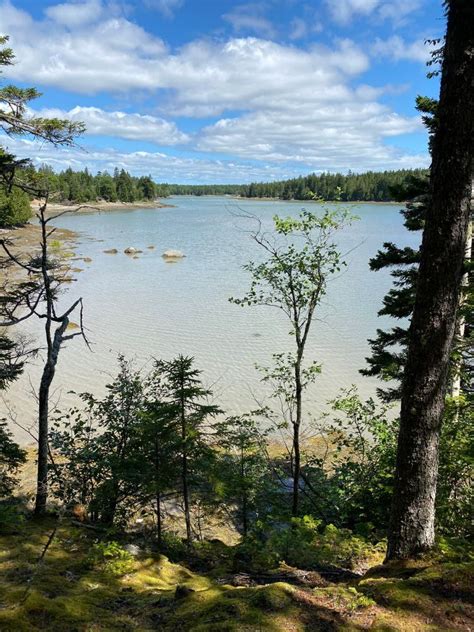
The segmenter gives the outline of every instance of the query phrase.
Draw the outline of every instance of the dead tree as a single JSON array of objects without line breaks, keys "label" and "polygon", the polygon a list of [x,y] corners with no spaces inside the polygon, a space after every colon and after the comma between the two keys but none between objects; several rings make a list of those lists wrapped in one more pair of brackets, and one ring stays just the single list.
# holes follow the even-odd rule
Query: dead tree
[{"label": "dead tree", "polygon": [[[60,261],[50,256],[49,241],[57,229],[50,224],[64,214],[80,210],[67,211],[47,217],[48,194],[46,193],[37,213],[40,229],[40,253],[26,261],[12,251],[12,240],[4,239],[0,240],[0,245],[5,255],[4,261],[26,273],[27,280],[5,289],[2,305],[3,326],[12,326],[32,317],[36,317],[44,321],[45,345],[46,356],[38,393],[38,453],[35,515],[45,514],[48,494],[49,416],[49,406],[50,390],[55,374],[60,350],[66,342],[80,336],[89,347],[85,331],[83,317],[83,299],[78,297],[65,311],[58,310],[58,296],[70,270],[64,270]],[[74,312],[79,314],[79,322],[77,331],[70,331],[71,317]]]}]

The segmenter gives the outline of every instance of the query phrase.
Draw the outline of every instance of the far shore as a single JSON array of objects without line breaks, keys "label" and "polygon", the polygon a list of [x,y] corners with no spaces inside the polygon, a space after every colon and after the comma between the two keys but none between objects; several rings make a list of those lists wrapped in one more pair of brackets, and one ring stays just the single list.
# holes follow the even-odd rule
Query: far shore
[{"label": "far shore", "polygon": [[260,201],[292,203],[304,204],[305,203],[315,203],[323,205],[331,204],[352,205],[389,205],[400,204],[403,206],[404,202],[390,201],[360,201],[328,200],[305,200],[291,199],[287,200],[275,197],[248,197],[236,195],[226,197],[239,200]]},{"label": "far shore", "polygon": [[368,201],[360,200],[359,201],[353,200],[348,201],[342,200],[301,200],[292,198],[287,200],[282,198],[274,197],[250,197],[233,194],[206,194],[198,195],[186,193],[187,194],[172,194],[172,198],[210,198],[221,197],[234,200],[257,202],[278,202],[294,204],[315,203],[323,205],[331,204],[352,205],[396,205],[400,204],[402,207],[406,202],[400,202],[395,200],[391,201],[378,201],[372,200]]},{"label": "far shore", "polygon": [[[124,210],[136,210],[146,208],[151,208],[156,209],[173,207],[173,205],[164,203],[160,200],[152,201],[120,202],[112,202],[102,201],[82,203],[65,203],[49,202],[47,208],[46,214],[49,216],[67,212],[80,214],[111,211]],[[35,213],[38,211],[39,203],[38,199],[31,202],[32,211]]]}]

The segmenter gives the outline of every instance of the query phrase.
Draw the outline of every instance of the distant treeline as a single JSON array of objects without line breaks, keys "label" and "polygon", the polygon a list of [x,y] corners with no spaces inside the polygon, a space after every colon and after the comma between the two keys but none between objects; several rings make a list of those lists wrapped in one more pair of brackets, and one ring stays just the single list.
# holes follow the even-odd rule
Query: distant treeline
[{"label": "distant treeline", "polygon": [[419,176],[426,173],[426,170],[418,169],[377,172],[370,171],[360,174],[350,172],[346,175],[325,173],[319,175],[313,174],[283,181],[260,183],[253,183],[246,185],[183,185],[175,184],[167,185],[170,195],[237,195],[250,198],[277,198],[287,200],[309,200],[317,197],[330,201],[340,199],[344,201],[392,201],[396,197],[394,193],[411,176]]},{"label": "distant treeline", "polygon": [[168,185],[157,185],[149,175],[137,177],[132,176],[125,170],[116,168],[112,175],[105,171],[99,172],[95,175],[91,174],[87,168],[82,171],[74,171],[70,168],[56,174],[49,165],[43,165],[37,169],[30,167],[26,170],[30,178],[44,179],[50,190],[55,193],[55,198],[62,202],[68,202],[81,203],[99,200],[128,202],[151,200],[169,195]]},{"label": "distant treeline", "polygon": [[152,200],[173,195],[233,195],[250,198],[277,198],[285,200],[308,200],[319,198],[330,201],[340,199],[344,201],[391,201],[396,198],[395,191],[400,189],[410,176],[419,176],[427,172],[420,169],[377,172],[370,171],[365,173],[357,174],[350,172],[346,175],[325,173],[319,175],[313,174],[283,181],[242,184],[187,185],[179,184],[156,183],[150,175],[137,177],[131,175],[125,170],[116,168],[112,175],[105,170],[94,175],[87,170],[75,171],[69,168],[56,174],[48,164],[37,168],[32,166],[27,168],[28,179],[44,179],[50,191],[54,192],[57,200],[63,202],[83,203],[99,200],[129,202]]}]

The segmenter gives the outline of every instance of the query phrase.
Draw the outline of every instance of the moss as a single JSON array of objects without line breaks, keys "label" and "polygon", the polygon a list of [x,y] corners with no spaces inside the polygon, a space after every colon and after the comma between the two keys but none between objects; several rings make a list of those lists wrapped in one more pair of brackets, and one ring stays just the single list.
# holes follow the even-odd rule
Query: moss
[{"label": "moss", "polygon": [[337,606],[338,610],[351,611],[361,610],[375,606],[375,601],[363,593],[358,591],[355,587],[347,587],[340,585],[338,586],[332,586],[314,589],[315,596],[323,598],[326,601],[332,602]]},{"label": "moss", "polygon": [[287,608],[291,602],[291,593],[293,590],[289,585],[282,582],[278,582],[268,586],[260,587],[256,588],[252,598],[252,604],[265,610],[275,611]]},{"label": "moss", "polygon": [[133,573],[130,574],[124,581],[127,585],[139,590],[150,588],[167,591],[174,591],[177,585],[184,585],[195,591],[207,590],[212,585],[208,578],[195,574],[181,565],[171,563],[166,556],[161,555],[157,558],[146,558],[138,562]]},{"label": "moss", "polygon": [[[473,617],[472,594],[473,562],[440,563],[439,559],[379,567],[354,585],[343,583],[315,589],[293,587],[285,583],[246,587],[235,587],[219,583],[214,577],[216,557],[210,543],[202,546],[200,554],[191,561],[211,559],[212,575],[194,571],[159,554],[134,557],[132,566],[124,576],[111,575],[102,564],[90,564],[89,557],[96,544],[97,535],[64,522],[59,528],[41,565],[36,564],[56,522],[52,517],[41,521],[26,521],[21,533],[0,536],[0,629],[9,632],[51,630],[63,632],[153,631],[239,632],[258,630],[273,632],[300,632],[311,629],[353,631],[369,628],[381,632],[418,632],[468,629]],[[226,547],[220,547],[217,562],[225,561]],[[175,596],[176,586],[184,586],[180,599]],[[110,541],[101,547],[106,551]]]},{"label": "moss", "polygon": [[[279,583],[269,586],[264,586],[253,588],[213,587],[205,591],[192,594],[173,616],[171,623],[181,630],[192,630],[198,632],[207,632],[213,630],[287,630],[289,619],[284,618],[284,613],[291,616],[293,620],[292,630],[297,630],[297,612],[292,610],[293,603],[291,597],[293,590],[291,586],[283,583]],[[283,617],[281,627],[275,620],[275,614]]]}]

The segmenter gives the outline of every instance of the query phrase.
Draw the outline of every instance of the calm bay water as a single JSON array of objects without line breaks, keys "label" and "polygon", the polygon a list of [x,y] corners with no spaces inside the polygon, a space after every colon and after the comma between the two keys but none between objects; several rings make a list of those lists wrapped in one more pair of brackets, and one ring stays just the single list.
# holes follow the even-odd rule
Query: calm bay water
[{"label": "calm bay water", "polygon": [[[64,216],[56,223],[79,233],[76,255],[93,259],[90,263],[74,262],[82,270],[63,298],[66,305],[79,296],[84,298],[86,323],[92,345],[91,353],[79,338],[68,344],[61,354],[54,386],[54,401],[63,409],[78,400],[67,391],[90,391],[100,395],[116,368],[118,352],[135,359],[137,367],[149,367],[151,356],[169,359],[179,354],[193,355],[207,385],[212,386],[221,405],[230,413],[244,412],[255,406],[255,395],[262,392],[255,364],[268,364],[272,353],[289,349],[288,325],[280,311],[269,308],[241,308],[227,302],[230,296],[242,296],[249,284],[249,276],[242,269],[243,263],[259,257],[258,248],[247,233],[252,223],[238,216],[243,212],[260,216],[264,227],[270,228],[274,213],[296,215],[302,207],[320,209],[317,204],[301,203],[244,201],[215,197],[177,197],[169,200],[173,208],[120,211]],[[364,396],[373,395],[378,381],[362,377],[358,372],[369,350],[367,338],[374,336],[376,328],[388,325],[387,319],[377,318],[383,296],[392,283],[387,272],[370,273],[367,260],[388,240],[407,245],[416,243],[417,236],[409,235],[403,227],[398,205],[361,204],[350,208],[360,219],[340,234],[339,243],[349,265],[341,275],[332,281],[309,342],[308,357],[322,363],[323,370],[309,396],[307,409],[317,415],[340,388],[356,384]],[[35,403],[30,384],[39,384],[40,365],[29,366],[25,374],[8,392],[8,402],[15,407],[19,421],[25,426],[34,420]],[[166,263],[160,255],[168,248],[181,249],[187,257],[175,264]],[[41,336],[41,323],[30,321],[21,329],[33,335]],[[136,260],[124,254],[129,245],[144,251]],[[120,253],[112,255],[102,251],[116,247]],[[16,431],[17,438],[28,441],[26,434]]]}]

